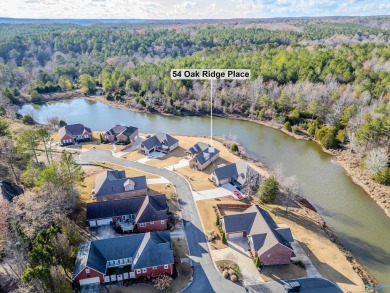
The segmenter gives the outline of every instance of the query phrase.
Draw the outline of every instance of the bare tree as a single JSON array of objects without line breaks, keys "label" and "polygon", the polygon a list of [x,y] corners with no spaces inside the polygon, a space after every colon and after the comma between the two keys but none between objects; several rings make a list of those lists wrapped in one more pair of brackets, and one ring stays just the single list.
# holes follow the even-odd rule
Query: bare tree
[{"label": "bare tree", "polygon": [[17,173],[17,167],[15,163],[17,162],[18,158],[13,141],[10,137],[2,137],[0,140],[0,156],[2,161],[4,161],[5,165],[6,166],[10,169],[14,177],[15,182],[19,185],[19,177]]},{"label": "bare tree", "polygon": [[367,156],[365,162],[365,167],[369,175],[374,175],[381,171],[387,166],[389,159],[389,155],[386,149],[384,148],[375,148],[370,151]]}]

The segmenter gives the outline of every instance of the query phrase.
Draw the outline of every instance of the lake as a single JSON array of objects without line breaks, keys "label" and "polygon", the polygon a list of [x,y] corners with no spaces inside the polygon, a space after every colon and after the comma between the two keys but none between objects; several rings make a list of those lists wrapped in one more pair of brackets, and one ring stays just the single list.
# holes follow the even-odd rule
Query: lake
[{"label": "lake", "polygon": [[[343,168],[338,165],[333,157],[323,152],[317,143],[311,141],[297,140],[278,130],[251,122],[220,118],[213,118],[213,133],[218,136],[227,135],[232,136],[247,149],[249,154],[271,168],[282,163],[287,175],[296,175],[303,186],[303,193],[318,210],[332,229],[337,233],[344,244],[356,258],[381,284],[390,284],[390,220],[362,188],[354,184]],[[115,124],[124,124],[138,127],[141,132],[164,132],[194,135],[210,135],[210,117],[170,117],[158,115],[134,112],[124,109],[115,108],[102,103],[80,99],[73,100],[49,103],[41,106],[35,105],[24,105],[20,111],[22,113],[33,113],[34,118],[41,123],[45,123],[48,117],[57,116],[68,123],[81,123],[95,130],[107,130]]]}]

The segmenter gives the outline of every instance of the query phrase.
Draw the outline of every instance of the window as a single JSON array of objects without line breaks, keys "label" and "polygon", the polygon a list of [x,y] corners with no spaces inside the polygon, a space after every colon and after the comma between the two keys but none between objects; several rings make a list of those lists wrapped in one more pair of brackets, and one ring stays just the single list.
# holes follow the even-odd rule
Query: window
[{"label": "window", "polygon": [[161,220],[161,224],[165,224],[165,220]]},{"label": "window", "polygon": [[146,223],[140,223],[139,226],[142,227],[146,227]]},{"label": "window", "polygon": [[155,266],[153,266],[153,270],[156,270],[158,268]]},{"label": "window", "polygon": [[90,269],[88,268],[87,267],[85,271],[88,275],[90,273]]},{"label": "window", "polygon": [[141,270],[139,269],[136,270],[137,273],[141,273]]},{"label": "window", "polygon": [[164,269],[168,269],[168,265],[164,265]]},{"label": "window", "polygon": [[154,221],[149,222],[153,225],[154,223]]},{"label": "window", "polygon": [[143,268],[142,271],[144,273],[146,273],[147,272],[147,268]]}]

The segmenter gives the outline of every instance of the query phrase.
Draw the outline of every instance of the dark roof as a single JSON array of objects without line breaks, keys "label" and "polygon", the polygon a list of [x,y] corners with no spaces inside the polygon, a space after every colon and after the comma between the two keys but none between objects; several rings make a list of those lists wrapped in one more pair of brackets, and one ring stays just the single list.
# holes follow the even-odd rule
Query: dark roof
[{"label": "dark roof", "polygon": [[149,138],[142,142],[142,145],[148,150],[149,150],[155,147],[159,147],[163,145],[170,147],[178,142],[178,140],[167,134],[158,132],[157,134]]},{"label": "dark roof", "polygon": [[98,240],[83,243],[80,245],[72,278],[73,280],[86,266],[105,275],[107,261],[123,259],[128,258],[132,258],[132,269],[151,267],[167,264],[171,264],[174,262],[173,253],[170,246],[170,235],[169,231],[161,231],[157,232],[152,232],[141,234],[136,234],[108,239]]},{"label": "dark roof", "polygon": [[87,203],[86,220],[101,219],[132,214],[137,214],[136,223],[148,222],[152,221],[165,220],[167,219],[167,204],[165,195],[152,195],[154,196],[138,197],[106,201],[101,202]]},{"label": "dark roof", "polygon": [[131,136],[132,134],[138,130],[138,128],[130,126],[115,125],[115,126],[111,128],[111,129],[106,132],[106,134],[113,135],[117,135],[122,134],[127,136]]},{"label": "dark roof", "polygon": [[98,175],[95,180],[95,189],[94,187],[95,192],[94,196],[96,197],[122,193],[126,192],[125,189],[125,184],[131,181],[134,183],[134,190],[143,190],[147,189],[147,184],[145,176],[133,177],[127,177],[124,170],[120,171],[116,170],[108,170]]},{"label": "dark roof", "polygon": [[219,150],[215,148],[212,148],[211,145],[205,143],[199,142],[198,142],[188,150],[187,149],[187,153],[194,155],[199,163],[202,165],[206,162],[210,160],[219,154]]},{"label": "dark roof", "polygon": [[23,189],[20,187],[14,184],[4,181],[0,181],[0,193],[3,198],[9,202],[12,202],[14,197],[22,194],[23,193]]},{"label": "dark roof", "polygon": [[[291,231],[289,232],[290,236],[288,236],[287,227],[279,227],[274,221],[269,213],[256,205],[253,205],[240,214],[230,215],[223,217],[224,226],[227,233],[246,231],[248,237],[252,238],[254,248],[260,255],[275,245],[279,243],[292,250],[290,243],[293,242]],[[283,233],[278,233],[278,229],[282,229]],[[286,238],[283,237],[285,234]]]},{"label": "dark roof", "polygon": [[65,134],[68,134],[72,136],[78,135],[82,135],[85,132],[91,133],[92,132],[90,128],[86,127],[82,124],[69,124],[71,125],[67,125],[59,129],[59,135],[61,139]]}]

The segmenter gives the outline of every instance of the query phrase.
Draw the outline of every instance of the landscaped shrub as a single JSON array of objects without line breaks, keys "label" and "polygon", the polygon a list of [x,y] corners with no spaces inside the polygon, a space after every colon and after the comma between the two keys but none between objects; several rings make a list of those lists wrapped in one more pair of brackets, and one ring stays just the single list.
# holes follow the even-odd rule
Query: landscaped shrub
[{"label": "landscaped shrub", "polygon": [[220,219],[218,214],[217,213],[216,220],[216,225],[219,226],[220,224]]},{"label": "landscaped shrub", "polygon": [[232,275],[230,275],[230,279],[232,282],[236,282],[238,279],[236,275],[234,274]]},{"label": "landscaped shrub", "polygon": [[165,274],[163,274],[157,277],[153,280],[153,285],[157,290],[162,291],[166,290],[167,289],[171,286],[172,280],[172,279],[169,275]]},{"label": "landscaped shrub", "polygon": [[226,236],[224,232],[222,232],[222,243],[226,244],[227,243]]},{"label": "landscaped shrub", "polygon": [[234,275],[235,273],[235,271],[234,270],[230,268],[228,271],[228,272],[230,275]]},{"label": "landscaped shrub", "polygon": [[238,145],[236,143],[232,143],[230,147],[230,150],[233,152],[238,152],[239,150]]},{"label": "landscaped shrub", "polygon": [[226,280],[229,276],[229,274],[227,270],[224,270],[222,274],[222,275]]}]

